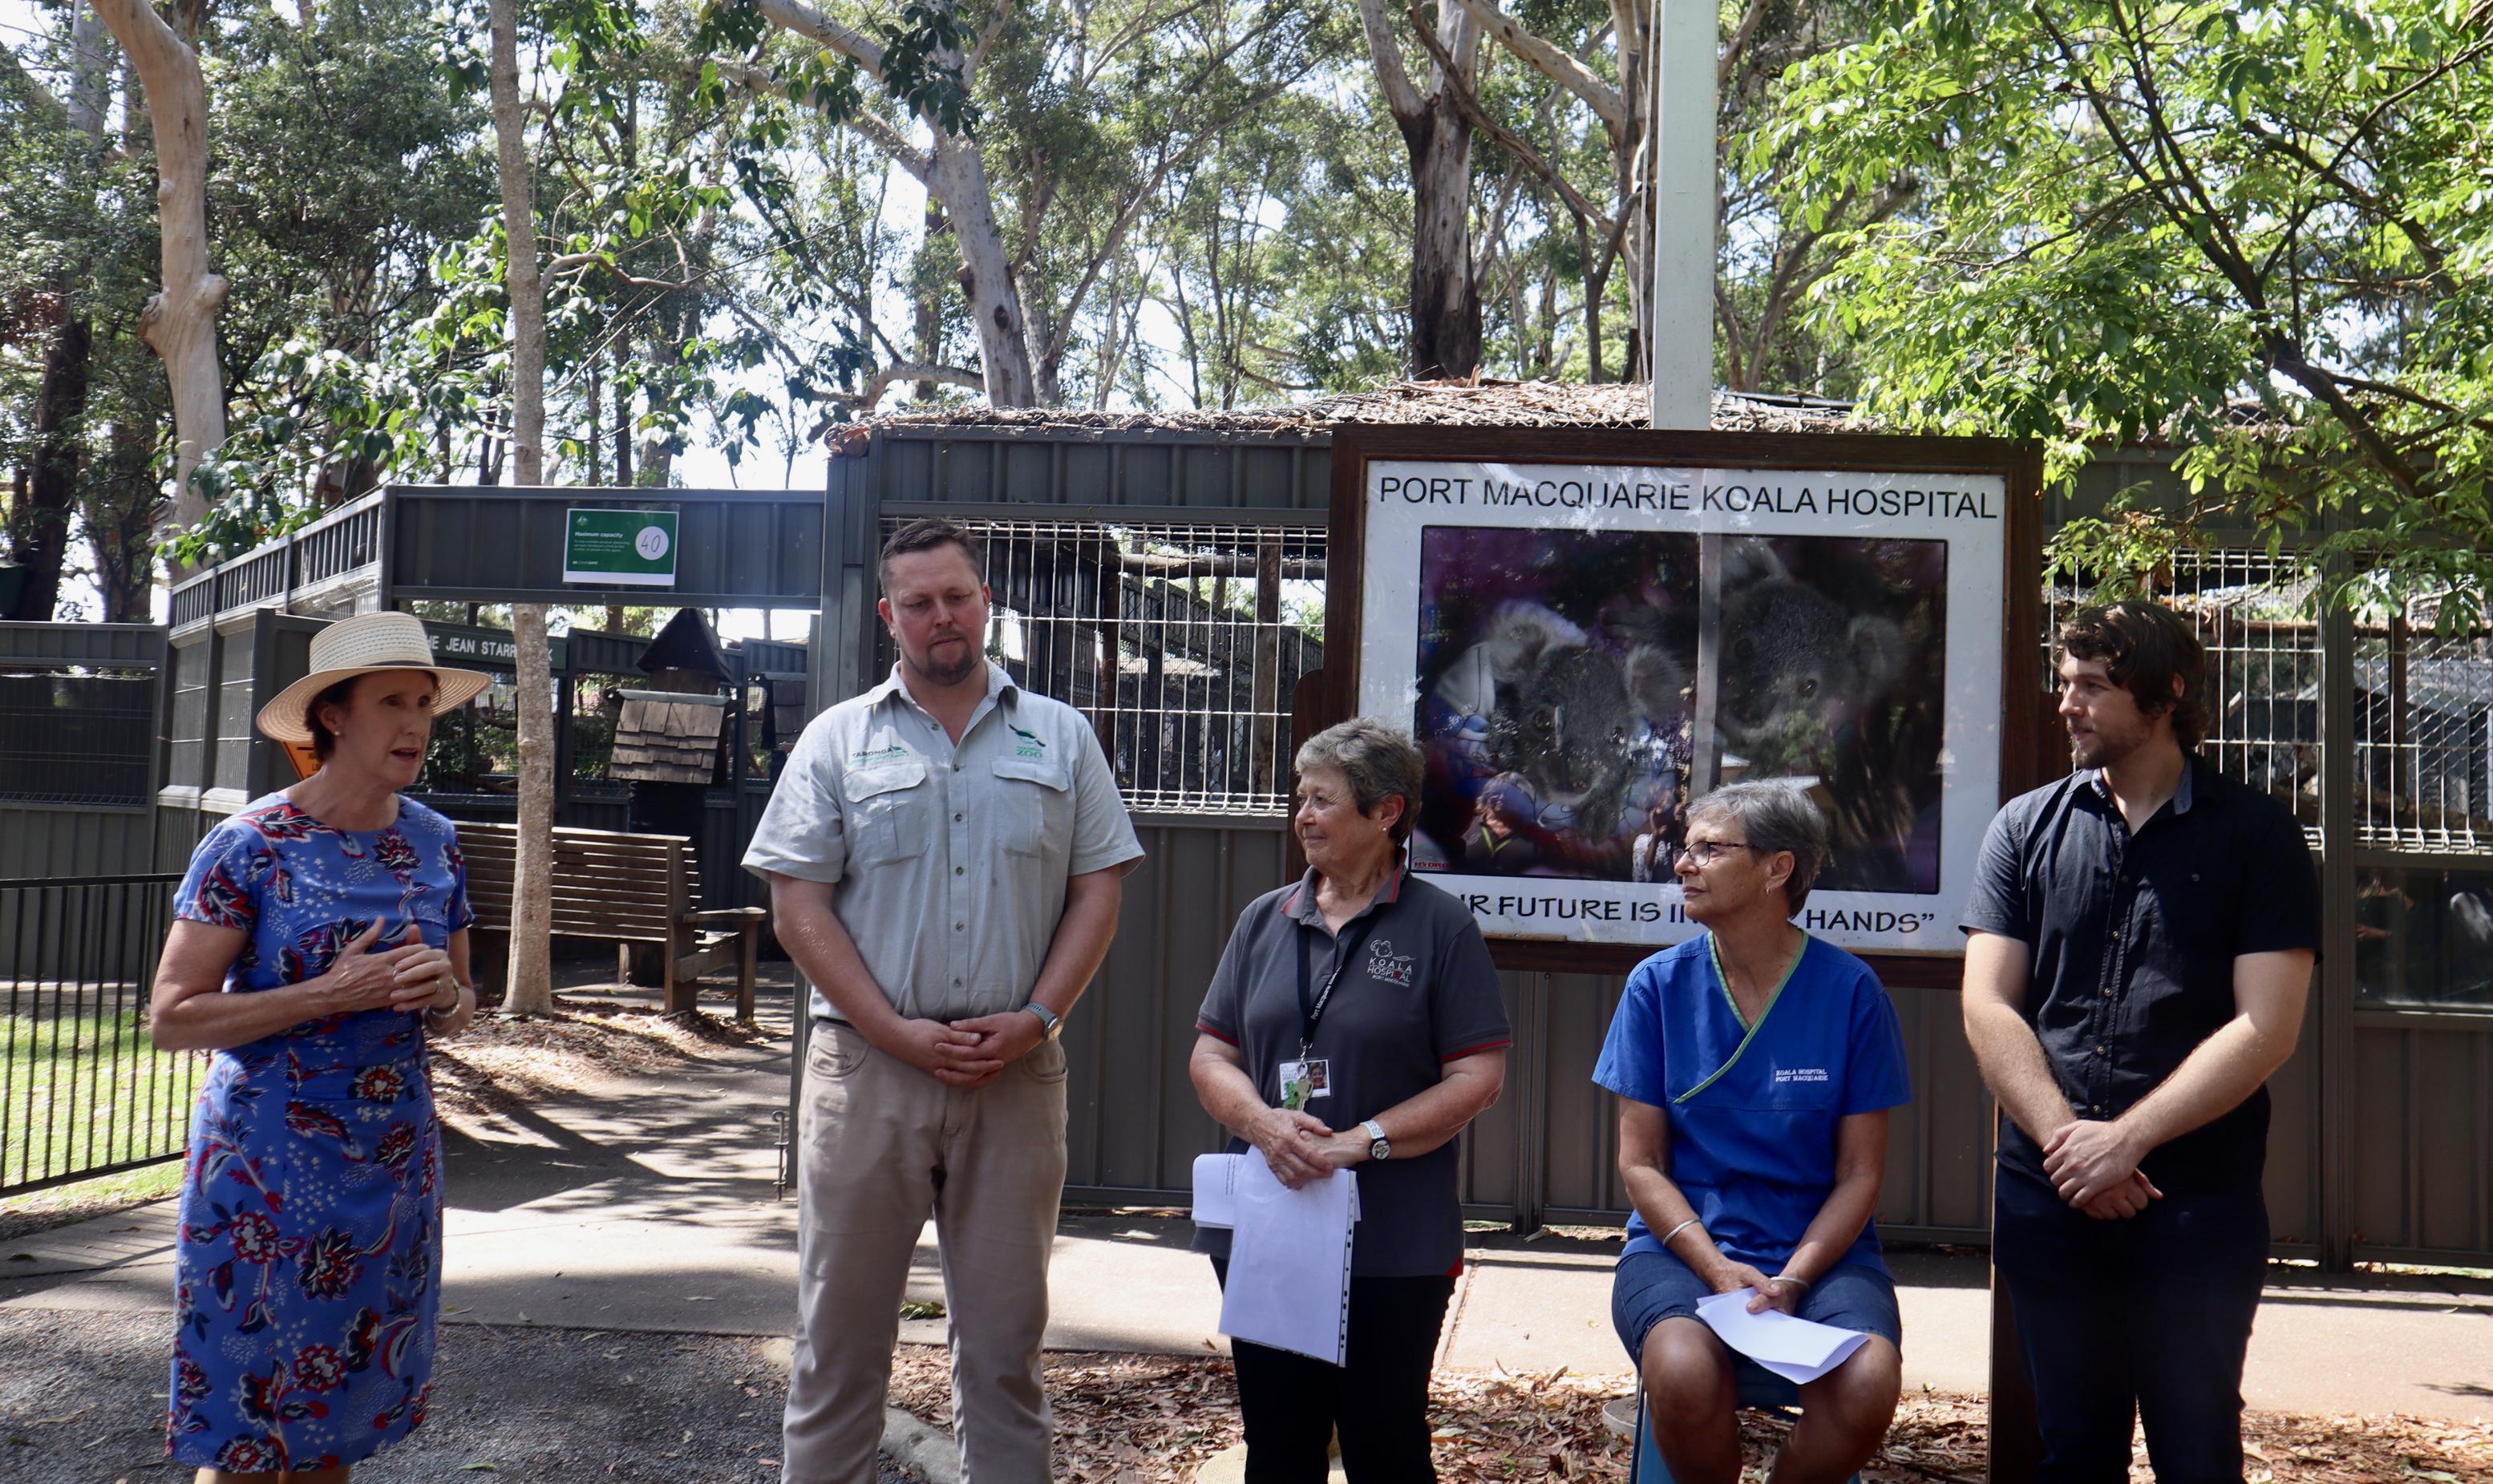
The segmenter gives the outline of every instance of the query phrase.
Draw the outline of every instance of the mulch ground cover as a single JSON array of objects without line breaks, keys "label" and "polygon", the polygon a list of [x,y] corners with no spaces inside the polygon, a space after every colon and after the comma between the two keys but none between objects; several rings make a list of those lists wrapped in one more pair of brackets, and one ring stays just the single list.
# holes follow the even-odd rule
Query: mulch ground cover
[{"label": "mulch ground cover", "polygon": [[[1241,1439],[1233,1374],[1225,1358],[1057,1352],[1046,1358],[1047,1393],[1057,1420],[1057,1477],[1071,1484],[1187,1484],[1205,1461]],[[1431,1385],[1436,1465],[1446,1484],[1473,1484],[1527,1478],[1625,1480],[1629,1447],[1603,1424],[1603,1407],[1621,1390],[1621,1378],[1582,1378],[1561,1373],[1438,1374]],[[2375,1415],[2309,1416],[2253,1411],[2244,1419],[2248,1484],[2381,1484],[2493,1481],[2493,1423]],[[1881,1453],[1862,1474],[1876,1484],[1984,1480],[1988,1419],[1981,1397],[1924,1392],[1905,1398]],[[948,1357],[939,1346],[902,1346],[892,1376],[892,1402],[939,1428],[950,1425]],[[1760,1480],[1783,1429],[1768,1416],[1743,1414],[1749,1479]],[[2130,1472],[2137,1484],[2153,1479],[2141,1445]]]}]

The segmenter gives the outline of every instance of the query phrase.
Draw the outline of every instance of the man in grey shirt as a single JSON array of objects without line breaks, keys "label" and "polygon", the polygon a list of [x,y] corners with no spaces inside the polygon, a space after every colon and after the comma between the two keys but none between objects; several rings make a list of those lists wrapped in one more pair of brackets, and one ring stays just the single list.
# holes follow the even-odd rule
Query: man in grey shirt
[{"label": "man in grey shirt", "polygon": [[1050,1477],[1049,1430],[1038,1355],[1048,1311],[1046,1274],[1066,1169],[1066,1063],[1056,1030],[1101,963],[1116,928],[1122,878],[1142,853],[1090,724],[1071,707],[1023,690],[981,653],[989,604],[976,546],[949,521],[918,520],[896,532],[882,551],[880,611],[901,655],[887,681],[817,716],[798,742],[742,863],[770,882],[776,935],[815,988],[800,1128],[799,1319],[783,1433],[789,1484],[867,1484],[873,1480],[898,1315],[915,1243],[930,1212],[936,1221],[952,1332],[955,1425],[965,1480],[1036,1484]]}]

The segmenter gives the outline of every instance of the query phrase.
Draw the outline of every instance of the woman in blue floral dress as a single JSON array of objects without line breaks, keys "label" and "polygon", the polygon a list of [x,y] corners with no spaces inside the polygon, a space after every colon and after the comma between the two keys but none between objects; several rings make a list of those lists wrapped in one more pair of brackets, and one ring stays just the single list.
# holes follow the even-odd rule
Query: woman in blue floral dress
[{"label": "woman in blue floral dress", "polygon": [[321,767],[294,787],[255,800],[209,833],[193,855],[158,972],[151,1025],[158,1047],[217,1053],[195,1109],[181,1201],[176,1335],[168,1399],[168,1452],[206,1484],[241,1475],[327,1484],[421,1425],[429,1403],[440,1268],[439,1141],[425,1057],[428,1039],[463,1030],[473,1015],[466,875],[450,821],[395,792],[415,781],[435,714],[479,694],[487,676],[434,666],[420,622],[404,614],[373,614],[339,622],[313,639],[312,673],[262,708],[259,728],[279,740],[311,741]]}]

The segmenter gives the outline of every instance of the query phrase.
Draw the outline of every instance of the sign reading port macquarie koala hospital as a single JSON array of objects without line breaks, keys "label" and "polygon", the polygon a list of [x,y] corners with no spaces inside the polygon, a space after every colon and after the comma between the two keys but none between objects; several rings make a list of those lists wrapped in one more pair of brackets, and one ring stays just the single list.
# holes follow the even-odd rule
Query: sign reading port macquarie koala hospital
[{"label": "sign reading port macquarie koala hospital", "polygon": [[1464,429],[1346,432],[1336,441],[1335,549],[1355,551],[1356,593],[1330,597],[1354,606],[1356,674],[1342,706],[1410,727],[1427,762],[1412,865],[1469,905],[1492,938],[1660,947],[1698,932],[1683,915],[1674,865],[1691,806],[1725,783],[1772,779],[1806,791],[1828,819],[1834,850],[1798,920],[1807,930],[1861,953],[1955,953],[1982,833],[2033,745],[2027,726],[2040,683],[2033,581],[2012,582],[2010,558],[2030,541],[2033,461],[2026,445],[1981,440]]}]

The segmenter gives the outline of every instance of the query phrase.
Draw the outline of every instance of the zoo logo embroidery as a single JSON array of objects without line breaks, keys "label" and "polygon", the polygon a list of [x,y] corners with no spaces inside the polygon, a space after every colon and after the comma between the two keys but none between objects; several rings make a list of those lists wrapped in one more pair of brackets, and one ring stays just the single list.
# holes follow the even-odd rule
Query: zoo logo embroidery
[{"label": "zoo logo embroidery", "polygon": [[1380,940],[1371,947],[1367,970],[1371,979],[1408,989],[1413,983],[1416,962],[1415,956],[1397,956],[1390,941]]},{"label": "zoo logo embroidery", "polygon": [[1045,741],[1035,732],[1008,723],[1006,727],[1019,739],[1016,749],[1017,757],[1025,759],[1042,758],[1045,755]]}]

